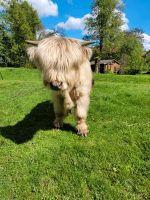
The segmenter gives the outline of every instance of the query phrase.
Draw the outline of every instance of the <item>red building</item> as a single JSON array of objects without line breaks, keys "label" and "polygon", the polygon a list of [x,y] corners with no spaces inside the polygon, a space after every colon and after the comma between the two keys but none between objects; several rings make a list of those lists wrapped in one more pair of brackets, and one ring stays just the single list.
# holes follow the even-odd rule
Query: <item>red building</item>
[{"label": "red building", "polygon": [[111,60],[101,60],[96,63],[95,61],[91,61],[91,67],[93,72],[102,73],[108,72],[117,73],[121,70],[121,66],[119,62],[113,59],[109,59]]}]

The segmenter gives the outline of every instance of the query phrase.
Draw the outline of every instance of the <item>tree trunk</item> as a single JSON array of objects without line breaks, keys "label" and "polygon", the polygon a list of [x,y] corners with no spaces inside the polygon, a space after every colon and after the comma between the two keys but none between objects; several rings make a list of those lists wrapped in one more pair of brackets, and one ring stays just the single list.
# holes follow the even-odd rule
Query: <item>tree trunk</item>
[{"label": "tree trunk", "polygon": [[[99,39],[100,43],[99,44],[100,56],[100,58],[103,50],[103,37]],[[99,61],[101,61],[97,59],[96,62],[96,73],[99,73]]]},{"label": "tree trunk", "polygon": [[101,38],[100,41],[100,47],[99,45],[100,53],[101,53],[103,49],[103,38]]},{"label": "tree trunk", "polygon": [[96,63],[96,68],[95,72],[98,73],[99,73],[99,63],[97,58]]}]

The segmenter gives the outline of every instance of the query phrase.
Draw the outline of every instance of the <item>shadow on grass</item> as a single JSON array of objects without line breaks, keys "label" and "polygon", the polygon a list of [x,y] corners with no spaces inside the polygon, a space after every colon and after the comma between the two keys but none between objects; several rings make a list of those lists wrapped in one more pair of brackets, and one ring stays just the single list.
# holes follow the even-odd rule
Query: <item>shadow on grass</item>
[{"label": "shadow on grass", "polygon": [[[14,125],[12,126],[0,127],[0,131],[2,136],[9,139],[18,144],[24,143],[32,139],[35,133],[39,130],[50,130],[54,128],[53,126],[54,114],[52,102],[46,101],[36,105],[31,111],[29,114],[27,114],[23,120],[18,122]],[[68,131],[72,131],[70,132],[75,133],[76,132],[75,128],[68,124],[64,124],[63,130]]]}]

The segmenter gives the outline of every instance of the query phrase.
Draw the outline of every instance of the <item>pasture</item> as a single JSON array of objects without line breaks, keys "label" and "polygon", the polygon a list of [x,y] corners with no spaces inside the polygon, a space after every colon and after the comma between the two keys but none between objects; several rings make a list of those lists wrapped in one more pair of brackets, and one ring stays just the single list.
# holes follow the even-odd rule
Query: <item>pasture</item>
[{"label": "pasture", "polygon": [[0,200],[7,200],[15,199],[20,200],[26,199],[31,200],[39,199],[50,200],[85,200],[89,199],[118,200],[130,199],[141,200],[150,198],[150,103],[150,76],[146,75],[140,75],[132,76],[122,75],[94,74],[95,85],[91,94],[91,102],[88,117],[89,133],[87,138],[80,137],[76,135],[75,124],[74,118],[71,114],[66,118],[64,128],[62,131],[53,129],[52,123],[54,116],[52,104],[50,96],[50,91],[42,86],[41,75],[37,70],[20,68],[21,69],[0,68],[3,80],[0,80]]}]

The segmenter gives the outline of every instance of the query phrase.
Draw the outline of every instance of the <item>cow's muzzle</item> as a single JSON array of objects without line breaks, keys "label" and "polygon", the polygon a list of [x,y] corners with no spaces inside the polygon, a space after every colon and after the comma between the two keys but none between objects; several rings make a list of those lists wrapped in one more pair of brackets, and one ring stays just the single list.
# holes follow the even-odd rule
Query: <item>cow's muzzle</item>
[{"label": "cow's muzzle", "polygon": [[63,82],[59,82],[55,81],[54,82],[50,82],[50,86],[52,90],[61,90],[62,88]]}]

